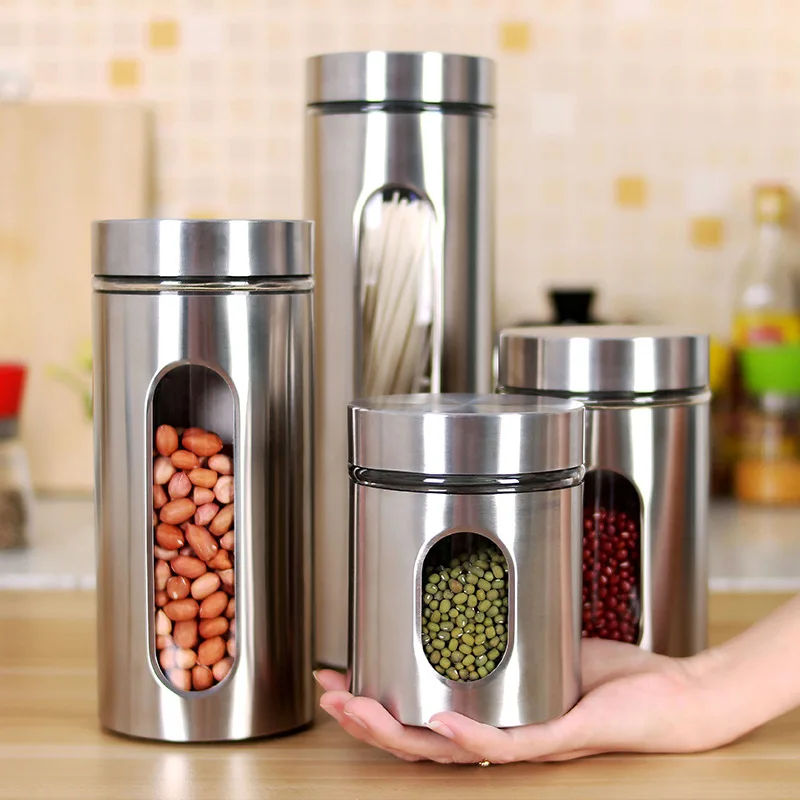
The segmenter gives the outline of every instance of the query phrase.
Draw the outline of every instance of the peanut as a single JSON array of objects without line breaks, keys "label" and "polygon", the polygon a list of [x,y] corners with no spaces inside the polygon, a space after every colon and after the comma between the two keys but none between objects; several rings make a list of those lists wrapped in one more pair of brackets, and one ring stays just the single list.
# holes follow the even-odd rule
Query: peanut
[{"label": "peanut", "polygon": [[163,670],[168,670],[174,667],[175,661],[175,648],[165,648],[160,651],[158,661]]},{"label": "peanut", "polygon": [[175,655],[175,666],[180,669],[190,669],[195,666],[197,658],[196,653],[190,649],[177,649]]},{"label": "peanut", "polygon": [[154,462],[153,469],[153,483],[159,485],[163,485],[169,482],[177,470],[170,459],[162,456],[157,458]]},{"label": "peanut", "polygon": [[166,457],[171,456],[178,448],[178,435],[176,429],[169,425],[161,425],[156,429],[155,438],[155,443],[157,452]]},{"label": "peanut", "polygon": [[182,445],[185,449],[194,453],[198,456],[205,457],[216,455],[223,448],[223,442],[217,435],[206,431],[194,429],[190,429],[183,433],[182,441]]},{"label": "peanut", "polygon": [[166,589],[167,582],[172,573],[169,564],[164,561],[160,560],[156,562],[154,570],[154,579],[156,591],[162,591]]},{"label": "peanut", "polygon": [[184,621],[195,618],[198,614],[199,608],[197,601],[192,598],[185,598],[185,599],[170,601],[164,607],[165,614],[172,620],[177,622]]},{"label": "peanut", "polygon": [[173,576],[168,579],[166,586],[166,593],[171,600],[185,599],[190,594],[191,583],[186,577],[180,576]]},{"label": "peanut", "polygon": [[171,459],[172,463],[177,469],[186,470],[190,470],[199,466],[199,459],[195,454],[185,450],[177,450],[172,454]]},{"label": "peanut", "polygon": [[218,636],[202,641],[198,647],[197,658],[198,663],[205,666],[211,666],[215,664],[225,656],[226,646],[224,639]]},{"label": "peanut", "polygon": [[171,561],[171,567],[174,573],[193,580],[206,572],[206,566],[204,562],[199,559],[189,556],[179,555]]},{"label": "peanut", "polygon": [[180,529],[175,526],[163,523],[157,525],[156,532],[156,539],[160,547],[169,550],[178,550],[184,546],[185,540]]},{"label": "peanut", "polygon": [[227,570],[231,569],[233,565],[229,553],[223,549],[218,552],[212,559],[207,562],[209,567],[215,570]]},{"label": "peanut", "polygon": [[215,498],[212,490],[201,487],[195,487],[192,498],[199,509],[199,507],[213,502]]},{"label": "peanut", "polygon": [[217,682],[221,682],[229,673],[233,664],[233,658],[227,657],[213,665],[212,670],[213,675]]},{"label": "peanut", "polygon": [[234,506],[231,504],[223,507],[214,518],[209,525],[210,532],[217,536],[220,536],[228,531],[233,524],[234,518]]},{"label": "peanut", "polygon": [[216,503],[210,502],[209,503],[199,506],[195,515],[194,520],[195,524],[202,527],[206,527],[216,515],[220,507]]},{"label": "peanut", "polygon": [[209,562],[218,554],[219,547],[216,541],[205,528],[195,525],[189,525],[187,532],[187,540],[190,545],[198,556],[204,561]]},{"label": "peanut", "polygon": [[219,478],[214,487],[215,496],[220,503],[224,505],[232,503],[234,496],[234,480],[233,476],[227,475]]},{"label": "peanut", "polygon": [[153,530],[155,642],[160,666],[168,682],[181,691],[205,691],[226,677],[234,664],[235,655],[234,544],[234,461],[230,455],[222,453],[223,442],[216,433],[197,427],[177,428],[164,424],[155,431],[152,470],[152,521]]},{"label": "peanut", "polygon": [[221,582],[219,576],[213,572],[208,572],[194,580],[191,586],[191,595],[198,601],[203,600],[210,595],[217,591]]},{"label": "peanut", "polygon": [[185,691],[191,691],[191,674],[188,670],[174,668],[169,670],[167,674],[170,681],[176,688]]},{"label": "peanut", "polygon": [[155,509],[161,509],[168,503],[168,497],[163,487],[157,484],[153,484],[153,505]]},{"label": "peanut", "polygon": [[192,684],[194,689],[200,691],[206,690],[212,686],[214,682],[213,672],[206,666],[197,665],[192,670]]},{"label": "peanut", "polygon": [[185,522],[193,516],[196,510],[194,502],[187,497],[170,500],[161,508],[160,515],[161,521],[169,524],[176,525]]},{"label": "peanut", "polygon": [[199,467],[188,472],[188,478],[191,483],[202,488],[212,489],[218,481],[218,476],[216,472],[212,470]]},{"label": "peanut", "polygon": [[185,649],[193,648],[197,645],[198,639],[198,622],[194,619],[184,621],[176,622],[174,626],[173,636],[173,640],[176,646]]},{"label": "peanut", "polygon": [[203,620],[199,623],[198,630],[199,634],[205,639],[211,638],[224,635],[229,629],[230,625],[227,619],[223,616],[217,616],[217,617]]},{"label": "peanut", "polygon": [[192,491],[193,487],[191,481],[184,472],[176,472],[170,480],[167,489],[168,493],[171,499],[184,498],[188,496]]},{"label": "peanut", "polygon": [[168,636],[172,631],[172,623],[163,610],[159,609],[156,614],[156,626],[155,628],[157,636]]},{"label": "peanut", "polygon": [[220,616],[224,611],[227,606],[228,596],[224,591],[217,591],[204,599],[200,605],[199,616],[202,619],[212,619]]},{"label": "peanut", "polygon": [[233,463],[231,458],[223,454],[218,454],[210,457],[208,463],[209,468],[223,475],[231,475],[233,472]]}]

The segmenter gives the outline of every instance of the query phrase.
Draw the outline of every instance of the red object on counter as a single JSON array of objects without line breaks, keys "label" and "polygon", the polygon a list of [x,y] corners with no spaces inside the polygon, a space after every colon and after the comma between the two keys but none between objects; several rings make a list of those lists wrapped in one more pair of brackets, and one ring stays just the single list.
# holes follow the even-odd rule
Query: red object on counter
[{"label": "red object on counter", "polygon": [[27,367],[21,364],[11,363],[0,363],[0,418],[15,418],[19,416],[27,373]]}]

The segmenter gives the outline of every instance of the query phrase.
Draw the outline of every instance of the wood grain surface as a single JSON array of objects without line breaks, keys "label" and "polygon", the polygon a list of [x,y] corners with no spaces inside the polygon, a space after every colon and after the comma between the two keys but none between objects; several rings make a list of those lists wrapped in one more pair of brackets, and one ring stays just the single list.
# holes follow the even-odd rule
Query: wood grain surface
[{"label": "wood grain surface", "polygon": [[[272,800],[279,798],[310,800],[445,798],[449,800],[551,799],[584,800],[737,799],[767,800],[800,797],[800,712],[791,713],[735,744],[711,753],[688,756],[607,756],[556,765],[525,764],[479,768],[404,763],[350,739],[322,714],[313,728],[301,734],[245,744],[188,746],[135,741],[100,731],[96,715],[94,593],[0,592],[0,798],[18,800]],[[785,595],[720,595],[712,598],[712,642],[724,640],[786,600]]]}]

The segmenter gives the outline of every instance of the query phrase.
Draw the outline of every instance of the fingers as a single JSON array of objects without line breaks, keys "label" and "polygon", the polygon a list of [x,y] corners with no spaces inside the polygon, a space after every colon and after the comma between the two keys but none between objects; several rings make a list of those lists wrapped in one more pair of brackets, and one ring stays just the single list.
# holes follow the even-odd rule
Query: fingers
[{"label": "fingers", "polygon": [[520,761],[566,760],[591,751],[598,752],[591,741],[592,719],[584,714],[580,703],[566,715],[550,722],[509,729],[500,729],[479,723],[455,712],[444,712],[433,716],[429,724],[432,730],[482,759],[486,759],[494,763],[506,763]]},{"label": "fingers", "polygon": [[347,691],[349,687],[346,675],[333,670],[323,669],[314,672],[314,677],[317,682],[326,692],[337,691]]},{"label": "fingers", "polygon": [[442,763],[475,763],[480,759],[454,742],[429,730],[401,725],[381,704],[366,698],[358,697],[347,701],[344,712],[356,718],[363,724],[376,745],[386,750],[404,753],[410,756],[436,761]]}]

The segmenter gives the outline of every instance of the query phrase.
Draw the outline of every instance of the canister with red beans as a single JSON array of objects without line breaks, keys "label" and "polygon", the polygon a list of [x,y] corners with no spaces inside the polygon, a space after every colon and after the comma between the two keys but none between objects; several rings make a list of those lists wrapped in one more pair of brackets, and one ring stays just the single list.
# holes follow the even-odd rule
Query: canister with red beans
[{"label": "canister with red beans", "polygon": [[702,650],[707,644],[707,522],[709,491],[709,337],[669,327],[583,325],[516,328],[501,332],[499,350],[499,391],[577,399],[586,407],[586,475],[583,492],[582,635],[628,642],[665,655],[687,656]]}]

